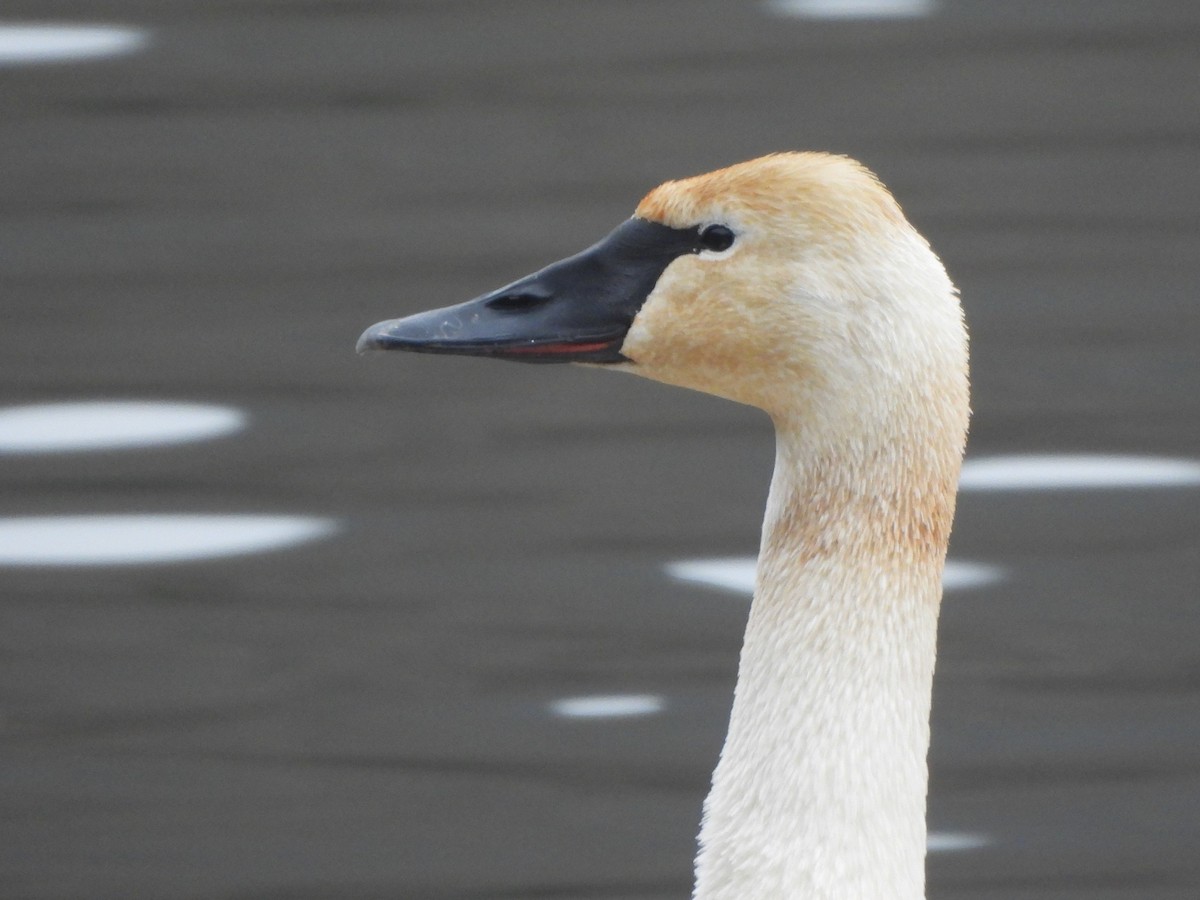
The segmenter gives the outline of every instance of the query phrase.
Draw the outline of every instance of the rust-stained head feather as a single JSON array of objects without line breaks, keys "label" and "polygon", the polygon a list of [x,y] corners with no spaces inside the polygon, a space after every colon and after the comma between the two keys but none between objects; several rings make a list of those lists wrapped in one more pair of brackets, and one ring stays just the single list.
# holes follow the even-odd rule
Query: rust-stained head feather
[{"label": "rust-stained head feather", "polygon": [[889,192],[869,170],[849,157],[809,152],[774,154],[690,178],[666,182],[649,192],[638,206],[635,215],[675,227],[687,227],[713,215],[716,210],[753,220],[779,216],[806,219],[813,228],[836,234],[868,227],[876,221],[898,224],[905,218]]},{"label": "rust-stained head feather", "polygon": [[772,415],[791,460],[797,507],[779,509],[763,549],[786,546],[814,551],[844,543],[826,529],[828,506],[856,511],[854,534],[873,535],[876,559],[896,553],[940,560],[945,550],[968,414],[966,334],[955,289],[928,244],[908,222],[890,193],[863,165],[844,157],[817,153],[783,153],[655,187],[640,203],[635,215],[680,229],[722,223],[736,234],[728,251],[679,257],[664,272],[635,319],[621,349],[633,372],[758,406]]}]

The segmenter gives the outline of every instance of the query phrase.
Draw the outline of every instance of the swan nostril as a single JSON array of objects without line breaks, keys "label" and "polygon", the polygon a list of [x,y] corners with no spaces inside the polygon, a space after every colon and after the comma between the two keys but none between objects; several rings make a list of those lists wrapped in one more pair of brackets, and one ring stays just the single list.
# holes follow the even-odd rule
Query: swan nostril
[{"label": "swan nostril", "polygon": [[522,311],[535,308],[548,302],[552,296],[518,292],[502,294],[487,300],[485,305],[490,309],[501,311]]}]

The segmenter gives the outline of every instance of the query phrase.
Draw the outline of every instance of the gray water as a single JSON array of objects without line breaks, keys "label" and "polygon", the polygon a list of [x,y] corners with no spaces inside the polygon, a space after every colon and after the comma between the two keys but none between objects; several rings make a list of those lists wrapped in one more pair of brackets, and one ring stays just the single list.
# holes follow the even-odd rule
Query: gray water
[{"label": "gray water", "polygon": [[[671,562],[753,555],[773,452],[764,416],[714,399],[592,371],[415,357],[355,358],[352,344],[370,322],[475,296],[599,239],[656,183],[783,148],[831,149],[864,159],[891,187],[959,283],[972,328],[975,395],[971,458],[1082,454],[1200,459],[1200,166],[1200,6],[1187,2],[940,3],[927,16],[831,22],[779,17],[755,2],[196,2],[7,0],[5,19],[109,23],[146,30],[146,44],[117,57],[0,67],[0,400],[8,407],[123,399],[220,407],[237,421],[224,432],[162,444],[0,452],[1,535],[30,534],[29,516],[259,516],[300,533],[238,546],[244,519],[106,520],[100,534],[126,534],[128,547],[107,550],[95,532],[46,534],[55,564],[22,565],[15,536],[0,554],[0,894],[6,898],[509,898],[643,900],[687,897],[699,808],[724,731],[747,600],[739,592],[670,577]],[[1104,484],[963,491],[951,557],[994,569],[996,580],[950,592],[944,607],[932,749],[930,896],[942,900],[1184,900],[1200,892],[1200,487],[1126,483],[1116,475]],[[63,561],[165,546],[185,561]],[[83,413],[57,420],[69,437]]]}]

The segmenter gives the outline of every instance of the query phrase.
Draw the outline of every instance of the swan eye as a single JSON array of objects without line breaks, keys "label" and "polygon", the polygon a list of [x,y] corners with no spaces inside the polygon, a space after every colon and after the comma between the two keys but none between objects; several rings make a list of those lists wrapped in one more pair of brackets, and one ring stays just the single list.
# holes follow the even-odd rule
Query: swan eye
[{"label": "swan eye", "polygon": [[704,227],[699,236],[699,242],[702,249],[717,252],[721,252],[731,247],[735,240],[735,236],[732,230],[726,226],[717,224]]}]

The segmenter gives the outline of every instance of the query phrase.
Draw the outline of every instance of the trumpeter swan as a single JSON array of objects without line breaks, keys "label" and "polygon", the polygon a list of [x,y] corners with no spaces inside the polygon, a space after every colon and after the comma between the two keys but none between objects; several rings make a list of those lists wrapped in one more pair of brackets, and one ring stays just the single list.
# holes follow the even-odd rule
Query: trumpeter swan
[{"label": "trumpeter swan", "polygon": [[491,356],[529,362],[596,363],[758,406],[774,419],[778,447],[760,546],[756,590],[748,622],[727,738],[705,804],[696,869],[695,898],[728,900],[912,900],[924,897],[925,817],[930,700],[941,583],[968,420],[967,340],[959,301],[942,265],[877,178],[851,159],[823,154],[777,154],[655,188],[641,201],[634,216],[593,247],[469,303],[377,324],[363,333],[359,348]]}]

